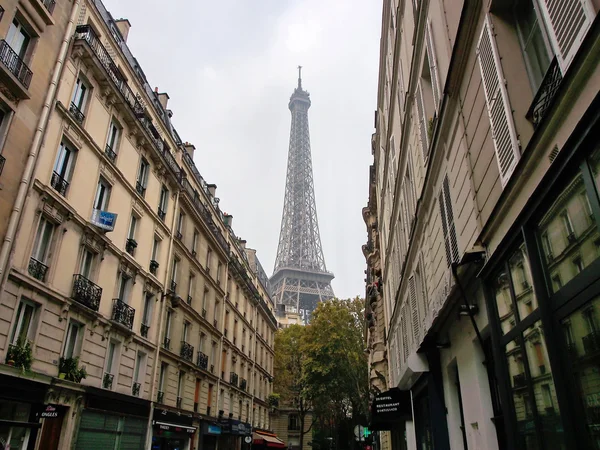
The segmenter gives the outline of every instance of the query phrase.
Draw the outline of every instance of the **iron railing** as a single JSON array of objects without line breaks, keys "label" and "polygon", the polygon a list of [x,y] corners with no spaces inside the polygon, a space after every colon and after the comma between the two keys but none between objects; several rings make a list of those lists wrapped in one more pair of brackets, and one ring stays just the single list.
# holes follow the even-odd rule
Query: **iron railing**
[{"label": "iron railing", "polygon": [[193,358],[193,355],[194,347],[190,345],[190,344],[184,341],[181,341],[181,345],[180,356],[184,359],[191,362]]},{"label": "iron railing", "polygon": [[19,81],[26,89],[29,89],[30,82],[33,74],[29,68],[19,56],[3,38],[0,42],[0,60],[6,67]]},{"label": "iron railing", "polygon": [[237,386],[238,384],[238,374],[234,372],[230,372],[230,384]]},{"label": "iron railing", "polygon": [[556,56],[551,63],[534,98],[529,110],[526,116],[532,121],[535,128],[537,128],[541,122],[547,110],[551,107],[562,82],[562,75]]},{"label": "iron railing", "polygon": [[73,283],[72,298],[81,304],[95,311],[98,311],[102,293],[102,288],[92,282],[81,274],[75,274],[73,278]]},{"label": "iron railing", "polygon": [[133,256],[138,244],[136,240],[132,238],[128,238],[126,242],[126,251]]},{"label": "iron railing", "polygon": [[240,389],[245,391],[247,388],[247,380],[243,378],[242,378],[240,382]]},{"label": "iron railing", "polygon": [[160,207],[158,209],[158,215],[161,220],[164,221],[166,216],[166,212]]},{"label": "iron railing", "polygon": [[43,0],[43,4],[50,14],[51,15],[52,15],[56,4],[56,1],[54,0]]},{"label": "iron railing", "polygon": [[136,186],[136,191],[139,192],[137,193],[143,197],[145,196],[146,188],[140,181],[137,181]]},{"label": "iron railing", "polygon": [[193,299],[191,295],[188,295],[187,300],[187,304],[190,305],[192,304]]},{"label": "iron railing", "polygon": [[103,388],[108,389],[112,389],[113,379],[114,381],[114,375],[111,373],[106,372],[103,377]]},{"label": "iron railing", "polygon": [[139,382],[134,382],[132,386],[132,395],[135,396],[139,396],[141,385]]},{"label": "iron railing", "polygon": [[140,330],[141,336],[146,338],[148,337],[149,325],[147,325],[142,323],[141,326]]},{"label": "iron railing", "polygon": [[109,144],[107,144],[105,149],[105,153],[109,160],[114,163],[116,159],[117,154],[116,153]]},{"label": "iron railing", "polygon": [[69,109],[69,111],[72,115],[75,120],[81,125],[82,125],[84,120],[85,120],[85,116],[84,114],[75,103],[71,102]]},{"label": "iron railing", "polygon": [[199,351],[197,355],[197,366],[203,370],[207,370],[208,366],[208,355],[204,354],[203,352]]},{"label": "iron railing", "polygon": [[171,281],[170,285],[170,289],[172,292],[176,292],[177,286],[177,285],[176,281],[172,280]]},{"label": "iron railing", "polygon": [[162,404],[164,401],[164,392],[160,391],[158,391],[157,394],[157,403]]},{"label": "iron railing", "polygon": [[46,273],[47,275],[48,266],[47,266],[33,257],[31,257],[29,262],[28,269],[29,274],[40,281],[45,281]]},{"label": "iron railing", "polygon": [[56,172],[53,172],[51,180],[51,185],[53,189],[54,189],[63,196],[65,196],[69,185],[69,182]]},{"label": "iron railing", "polygon": [[156,275],[159,264],[157,261],[151,259],[149,269],[150,267],[150,272],[154,275]]},{"label": "iron railing", "polygon": [[164,349],[169,350],[170,348],[170,338],[166,337],[165,337],[162,344]]},{"label": "iron railing", "polygon": [[113,309],[111,319],[116,322],[121,324],[130,329],[132,329],[134,318],[135,313],[135,309],[125,303],[125,302],[118,298],[114,298],[113,301]]}]

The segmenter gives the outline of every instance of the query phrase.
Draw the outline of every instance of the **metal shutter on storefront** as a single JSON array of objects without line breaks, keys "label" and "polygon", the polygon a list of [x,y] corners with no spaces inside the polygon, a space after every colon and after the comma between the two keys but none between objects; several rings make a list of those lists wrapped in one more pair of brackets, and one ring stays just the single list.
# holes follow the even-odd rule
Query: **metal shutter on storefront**
[{"label": "metal shutter on storefront", "polygon": [[102,413],[86,410],[84,409],[80,422],[75,450],[114,449],[117,441],[117,437],[119,418],[116,416],[107,415]]},{"label": "metal shutter on storefront", "polygon": [[145,438],[147,426],[147,419],[141,418],[125,417],[119,446],[118,447],[119,450],[143,450],[144,448]]}]

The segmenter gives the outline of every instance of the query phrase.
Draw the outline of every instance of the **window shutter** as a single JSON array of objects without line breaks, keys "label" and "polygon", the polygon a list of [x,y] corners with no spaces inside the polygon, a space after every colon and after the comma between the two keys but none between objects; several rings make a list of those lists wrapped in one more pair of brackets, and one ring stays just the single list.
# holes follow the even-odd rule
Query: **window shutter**
[{"label": "window shutter", "polygon": [[507,92],[497,49],[495,45],[490,18],[487,15],[477,47],[478,60],[480,68],[488,112],[491,125],[492,134],[502,185],[505,186],[513,171],[520,157],[519,152],[519,146],[514,125]]},{"label": "window shutter", "polygon": [[456,232],[450,195],[448,176],[444,178],[443,186],[439,194],[439,200],[440,212],[443,230],[446,255],[448,266],[454,262],[458,262],[459,255]]},{"label": "window shutter", "polygon": [[408,279],[409,289],[410,306],[412,317],[412,324],[413,338],[416,343],[419,339],[419,311],[417,301],[417,295],[415,279],[414,274]]},{"label": "window shutter", "polygon": [[434,106],[437,114],[438,110],[441,95],[440,94],[440,84],[436,58],[433,40],[432,28],[431,27],[431,23],[428,19],[425,32],[426,36],[426,44],[428,60],[430,69],[432,89],[433,94]]},{"label": "window shutter", "polygon": [[419,119],[419,131],[424,161],[428,160],[427,159],[428,153],[428,147],[429,145],[427,131],[427,123],[424,106],[424,103],[422,94],[421,83],[419,82],[417,86],[416,97],[416,101]]},{"label": "window shutter", "polygon": [[401,321],[400,321],[402,337],[403,356],[403,360],[406,361],[408,357],[409,353],[409,346],[407,329],[406,324],[406,309],[404,304],[401,313]]},{"label": "window shutter", "polygon": [[595,15],[593,8],[589,0],[541,0],[541,8],[550,32],[552,42],[555,49],[560,67],[564,75],[576,53],[580,45],[592,23]]}]

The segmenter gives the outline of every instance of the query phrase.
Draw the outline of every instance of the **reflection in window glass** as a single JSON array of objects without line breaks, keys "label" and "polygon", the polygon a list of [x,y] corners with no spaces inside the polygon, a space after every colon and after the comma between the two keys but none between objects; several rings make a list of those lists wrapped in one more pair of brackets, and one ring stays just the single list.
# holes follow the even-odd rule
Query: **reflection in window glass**
[{"label": "reflection in window glass", "polygon": [[563,333],[569,355],[571,372],[576,380],[575,384],[581,409],[584,413],[589,440],[594,450],[600,450],[600,373],[598,369],[600,362],[600,331],[598,327],[600,310],[600,298],[596,298],[566,318],[562,322]]},{"label": "reflection in window glass", "polygon": [[510,280],[506,270],[501,270],[497,275],[494,281],[495,285],[494,288],[497,307],[503,334],[505,334],[515,326],[516,322],[514,311],[514,307],[512,301],[512,297],[510,289]]},{"label": "reflection in window glass", "polygon": [[525,246],[526,245],[522,244],[509,260],[510,273],[515,297],[518,308],[519,319],[523,320],[538,307],[536,296],[533,290],[531,274]]},{"label": "reflection in window glass", "polygon": [[600,243],[599,235],[596,223],[590,212],[590,205],[581,174],[578,174],[567,186],[548,210],[538,225],[538,234],[541,244],[551,293],[557,292],[560,288],[588,266],[599,256],[598,247]]}]

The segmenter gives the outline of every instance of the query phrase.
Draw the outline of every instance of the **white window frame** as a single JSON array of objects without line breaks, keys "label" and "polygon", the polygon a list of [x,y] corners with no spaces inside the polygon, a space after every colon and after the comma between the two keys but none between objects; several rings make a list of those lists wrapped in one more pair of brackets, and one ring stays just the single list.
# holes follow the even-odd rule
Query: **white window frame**
[{"label": "white window frame", "polygon": [[153,310],[154,296],[147,293],[144,296],[142,314],[142,323],[147,326],[150,327],[152,320]]},{"label": "white window frame", "polygon": [[[84,331],[84,326],[81,322],[71,319],[68,324],[67,329],[66,337],[63,348],[62,355],[65,358],[71,358],[78,357],[81,353],[81,349],[82,339]],[[73,348],[70,350],[70,344],[73,343]],[[73,333],[76,335],[73,338]],[[70,355],[67,353],[70,351]]]},{"label": "white window frame", "polygon": [[93,274],[96,254],[87,247],[83,247],[80,262],[80,268],[79,273],[85,278],[91,281]]},{"label": "white window frame", "polygon": [[25,61],[29,47],[32,41],[32,36],[24,27],[22,23],[15,16],[9,27],[6,37],[6,42],[11,48],[21,59]]},{"label": "white window frame", "polygon": [[427,55],[430,72],[432,89],[432,93],[435,112],[437,115],[439,112],[439,107],[442,95],[441,90],[440,78],[438,68],[438,66],[435,49],[435,45],[433,37],[433,31],[431,23],[428,17],[426,24],[425,35]]},{"label": "white window frame", "polygon": [[[37,229],[32,254],[32,258],[42,263],[47,265],[51,252],[54,236],[56,229],[56,225],[47,218],[42,215]],[[47,229],[50,228],[49,235],[45,238]]]},{"label": "white window frame", "polygon": [[91,89],[89,83],[79,73],[79,75],[76,81],[71,101],[83,114]]},{"label": "white window frame", "polygon": [[69,143],[63,138],[60,143],[55,162],[54,166],[53,171],[66,181],[70,182],[72,175],[77,150]]},{"label": "white window frame", "polygon": [[134,214],[132,214],[130,219],[130,223],[128,233],[128,239],[132,239],[135,240],[135,234],[136,236],[138,217]]},{"label": "white window frame", "polygon": [[[147,368],[147,354],[137,350],[136,357],[135,367],[133,381],[142,384],[146,376]],[[143,370],[140,369],[143,368]]]},{"label": "white window frame", "polygon": [[22,298],[19,303],[10,341],[11,345],[17,345],[22,326],[25,312],[25,308],[29,307],[32,309],[31,316],[25,335],[26,339],[30,341],[33,340],[33,335],[35,331],[39,307],[39,305],[28,299]]},{"label": "white window frame", "polygon": [[109,127],[107,139],[107,146],[116,154],[118,154],[118,148],[121,140],[122,128],[116,120],[115,118],[112,118]]},{"label": "white window frame", "polygon": [[95,195],[93,209],[101,211],[106,211],[110,200],[112,185],[102,177],[100,177],[97,186],[96,194]]}]

